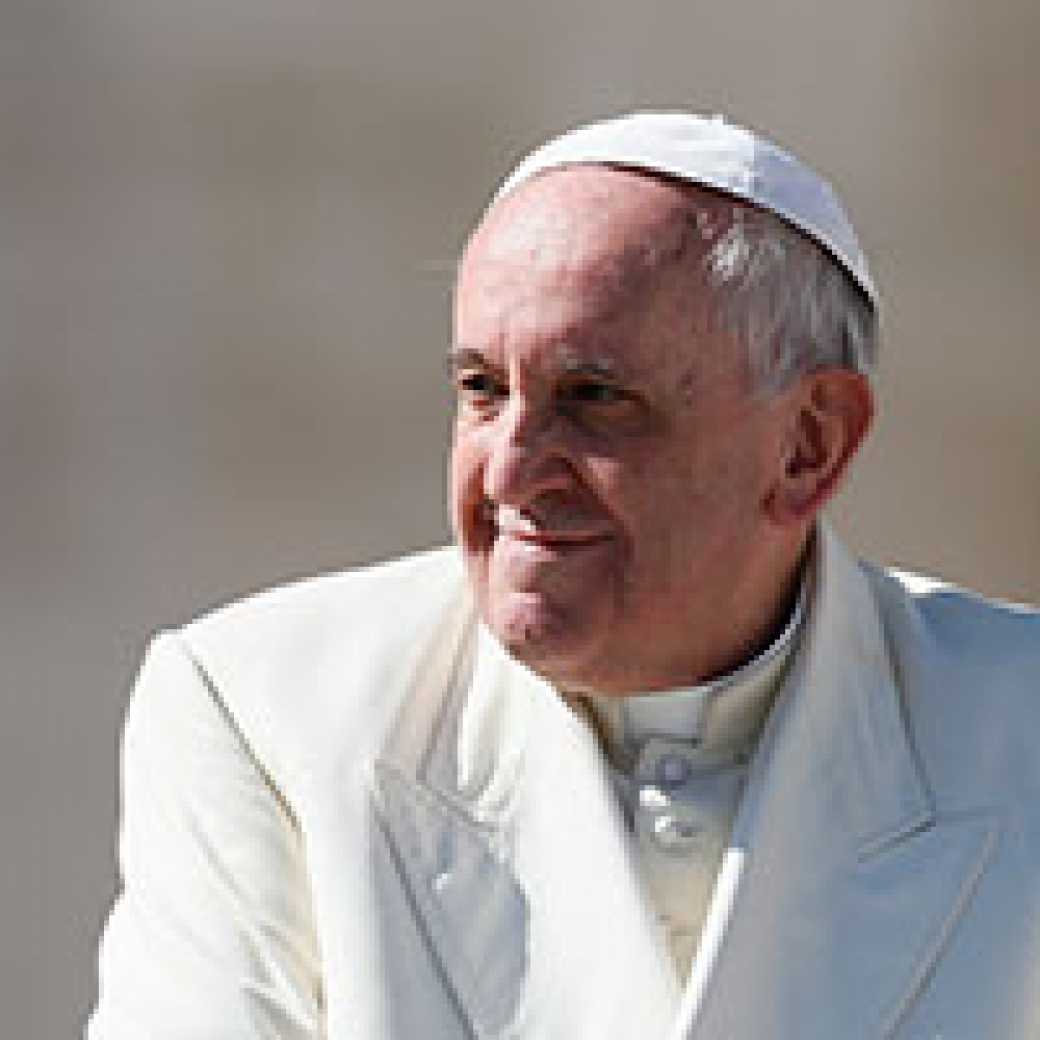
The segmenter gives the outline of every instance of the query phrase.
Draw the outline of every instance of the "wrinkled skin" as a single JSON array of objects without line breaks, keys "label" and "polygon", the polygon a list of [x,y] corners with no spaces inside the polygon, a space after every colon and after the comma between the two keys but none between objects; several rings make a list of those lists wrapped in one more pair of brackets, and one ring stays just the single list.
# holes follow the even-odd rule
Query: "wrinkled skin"
[{"label": "wrinkled skin", "polygon": [[631,171],[600,167],[579,167],[542,174],[494,205],[468,244],[456,287],[453,367],[458,399],[451,465],[451,515],[481,618],[512,654],[561,687],[612,693],[659,689],[698,681],[738,665],[770,638],[789,606],[821,489],[791,461],[807,457],[798,440],[815,432],[804,423],[814,391],[807,380],[772,397],[754,393],[743,347],[714,326],[703,266],[706,239],[725,231],[733,203],[716,195]]}]

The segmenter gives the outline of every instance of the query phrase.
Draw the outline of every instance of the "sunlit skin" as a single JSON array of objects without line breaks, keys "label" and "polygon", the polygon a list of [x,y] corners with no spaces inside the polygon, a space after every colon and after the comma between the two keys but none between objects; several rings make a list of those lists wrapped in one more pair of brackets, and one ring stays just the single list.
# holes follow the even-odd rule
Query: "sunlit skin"
[{"label": "sunlit skin", "polygon": [[787,615],[817,511],[834,490],[870,421],[870,393],[862,377],[838,371],[807,376],[773,396],[755,392],[743,346],[715,326],[703,268],[706,228],[724,232],[732,205],[715,194],[632,171],[590,166],[551,171],[527,182],[493,207],[471,239],[460,267],[455,297],[455,333],[451,364],[458,399],[451,464],[451,512],[478,609],[488,627],[514,656],[562,688],[622,694],[693,684],[736,667],[766,643]]}]

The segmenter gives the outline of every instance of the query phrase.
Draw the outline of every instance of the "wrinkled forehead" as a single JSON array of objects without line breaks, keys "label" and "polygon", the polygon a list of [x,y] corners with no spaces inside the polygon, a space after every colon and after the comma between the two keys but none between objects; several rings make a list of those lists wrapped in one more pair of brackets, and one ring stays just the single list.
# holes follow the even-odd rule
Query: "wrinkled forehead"
[{"label": "wrinkled forehead", "polygon": [[547,271],[579,278],[589,276],[615,283],[618,290],[629,289],[680,260],[701,257],[750,207],[722,193],[651,172],[614,166],[580,165],[550,169],[534,176],[491,204],[468,242],[460,267],[460,281],[523,268],[534,278]]}]

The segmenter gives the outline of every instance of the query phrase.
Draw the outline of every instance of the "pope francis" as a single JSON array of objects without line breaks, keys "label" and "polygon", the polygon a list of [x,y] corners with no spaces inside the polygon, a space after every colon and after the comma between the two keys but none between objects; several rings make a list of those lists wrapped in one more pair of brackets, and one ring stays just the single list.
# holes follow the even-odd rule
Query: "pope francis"
[{"label": "pope francis", "polygon": [[456,393],[450,496],[456,545],[355,572],[321,577],[238,602],[153,642],[127,713],[123,749],[122,888],[104,932],[90,1040],[998,1040],[1040,1037],[1040,616],[852,559],[820,516],[871,426],[878,295],[842,205],[822,179],[776,145],[719,117],[644,112],[577,128],[530,154],[505,181],[470,239],[459,267],[449,368]]}]

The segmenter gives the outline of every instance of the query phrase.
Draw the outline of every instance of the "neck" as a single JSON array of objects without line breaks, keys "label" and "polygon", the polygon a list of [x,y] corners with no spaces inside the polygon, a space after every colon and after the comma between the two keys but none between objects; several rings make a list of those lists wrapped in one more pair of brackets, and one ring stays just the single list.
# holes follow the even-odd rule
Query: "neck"
[{"label": "neck", "polygon": [[714,680],[738,669],[769,647],[783,631],[794,609],[804,577],[805,565],[811,546],[809,535],[793,551],[777,562],[755,581],[747,581],[734,587],[726,602],[711,604],[703,617],[692,620],[689,630],[699,633],[696,639],[686,641],[672,653],[663,654],[660,645],[654,646],[653,661],[633,661],[625,667],[611,669],[611,674],[598,674],[594,666],[581,676],[561,677],[555,684],[571,693],[621,697],[694,686]]}]

